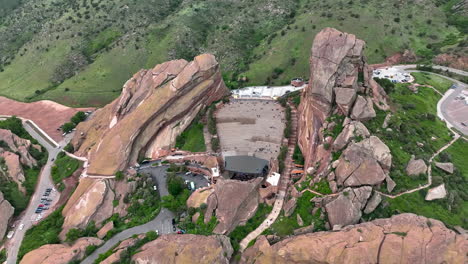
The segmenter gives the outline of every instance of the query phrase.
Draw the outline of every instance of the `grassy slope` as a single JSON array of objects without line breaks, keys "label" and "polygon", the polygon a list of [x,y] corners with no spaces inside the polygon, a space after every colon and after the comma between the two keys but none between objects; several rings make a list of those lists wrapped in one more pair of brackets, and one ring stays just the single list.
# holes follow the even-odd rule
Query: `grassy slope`
[{"label": "grassy slope", "polygon": [[[282,68],[286,71],[275,83],[287,82],[293,77],[297,76],[308,77],[309,73],[308,61],[310,56],[310,48],[314,37],[323,27],[333,27],[346,32],[356,34],[358,38],[365,40],[367,44],[365,52],[370,63],[375,63],[383,61],[385,57],[408,47],[416,51],[425,49],[427,43],[439,42],[452,32],[458,32],[454,27],[446,27],[444,12],[432,4],[426,4],[427,1],[421,4],[408,3],[399,8],[393,6],[396,1],[369,1],[365,4],[357,1],[349,1],[355,3],[351,6],[343,2],[343,8],[337,8],[342,1],[334,0],[325,2],[317,1],[306,1],[314,8],[303,10],[307,12],[297,16],[295,23],[290,26],[291,30],[287,30],[285,35],[281,36],[280,32],[269,46],[265,41],[255,50],[254,54],[261,57],[250,65],[250,70],[245,73],[253,84],[263,84],[276,66]],[[328,12],[328,6],[333,6],[333,18],[321,17],[322,12]],[[296,63],[292,66],[290,61],[292,57],[296,58]],[[359,14],[359,18],[350,17],[350,13]],[[430,26],[426,21],[429,17],[433,20]],[[399,12],[400,22],[395,22],[394,18],[398,17]],[[425,36],[417,35],[424,32]],[[391,33],[394,28],[396,33]],[[407,17],[411,14],[412,18]]]},{"label": "grassy slope", "polygon": [[453,83],[450,81],[444,78],[440,77],[436,75],[423,72],[419,72],[415,73],[411,73],[415,78],[415,82],[430,85],[436,88],[439,92],[444,93],[451,87]]},{"label": "grassy slope", "polygon": [[183,141],[181,142],[178,141],[175,146],[183,150],[194,152],[202,152],[206,151],[206,147],[204,137],[203,131],[203,127],[204,127],[202,123],[193,123],[179,136],[183,138]]},{"label": "grassy slope", "polygon": [[[421,114],[426,113],[436,114],[436,104],[441,97],[429,88],[419,87],[419,94],[413,94],[403,85],[397,85],[395,92],[390,94],[397,110],[395,114],[397,118],[392,120],[390,127],[394,129],[402,124],[405,128],[393,137],[393,133],[377,132],[385,115],[381,111],[376,119],[367,123],[368,128],[378,135],[390,147],[393,158],[393,166],[391,175],[397,184],[396,193],[427,182],[426,176],[414,180],[404,174],[404,169],[412,153],[427,160],[435,151],[450,141],[449,132],[443,123],[436,118],[434,122]],[[424,201],[427,189],[410,194],[406,194],[395,199],[384,199],[387,206],[381,206],[365,219],[385,218],[397,213],[409,212],[440,220],[450,226],[458,225],[468,228],[468,202],[462,198],[466,196],[468,169],[465,161],[468,154],[468,143],[460,139],[446,151],[450,154],[452,162],[466,179],[462,180],[452,175],[448,175],[444,178],[449,196],[454,196],[455,198],[428,201]],[[452,84],[435,76],[430,76],[416,76],[419,83],[432,85],[441,92]],[[415,105],[415,109],[405,109],[401,107],[410,103]],[[433,168],[433,176],[441,177],[441,171]],[[418,148],[415,142],[420,142],[426,145],[422,148]],[[430,136],[435,136],[438,140],[432,141]],[[399,118],[405,122],[400,123]],[[451,184],[454,180],[457,184]]]},{"label": "grassy slope", "polygon": [[[35,12],[51,9],[35,19],[41,21],[40,27],[34,27],[27,17],[16,20],[7,17],[4,27],[0,27],[0,34],[7,29],[17,27],[24,28],[23,41],[7,42],[9,54],[16,55],[0,74],[0,94],[19,100],[50,99],[73,106],[102,105],[117,97],[125,81],[141,68],[149,68],[168,59],[180,58],[191,59],[194,55],[204,52],[214,53],[220,61],[224,73],[243,72],[251,79],[250,83],[264,83],[275,67],[286,70],[274,83],[287,82],[292,76],[307,76],[310,47],[315,34],[324,27],[331,26],[355,34],[368,42],[367,54],[371,62],[379,62],[385,57],[406,47],[421,51],[427,43],[440,42],[450,33],[458,33],[454,27],[446,27],[446,18],[441,6],[437,9],[431,0],[426,0],[422,4],[408,3],[397,8],[393,5],[400,1],[355,1],[345,2],[334,0],[324,2],[316,0],[250,1],[188,0],[179,5],[179,1],[151,0],[139,1],[121,0],[114,2],[104,0],[100,2],[105,8],[95,11],[86,0],[88,8],[79,3],[75,12],[69,7],[70,3],[64,0],[57,1],[63,6],[43,0],[45,7],[37,7],[27,1],[24,8]],[[52,86],[50,80],[56,68],[61,67],[71,53],[84,49],[100,38],[100,33],[110,26],[120,32],[121,38],[91,56],[89,65],[57,87]],[[393,21],[399,12],[400,23]],[[87,19],[83,16],[88,10],[91,17]],[[328,10],[333,10],[332,17],[327,17]],[[351,17],[350,14],[360,14],[359,18]],[[432,21],[430,26],[426,21],[429,16]],[[36,89],[45,94],[35,95]],[[82,22],[72,23],[70,19]],[[296,58],[293,66],[291,58]],[[280,36],[283,29],[286,35]],[[273,41],[268,44],[269,37]]]}]

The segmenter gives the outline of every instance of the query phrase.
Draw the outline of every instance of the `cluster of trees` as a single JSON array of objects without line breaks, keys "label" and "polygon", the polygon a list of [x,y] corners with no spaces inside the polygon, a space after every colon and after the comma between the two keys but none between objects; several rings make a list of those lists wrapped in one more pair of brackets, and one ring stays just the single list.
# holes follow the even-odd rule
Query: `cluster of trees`
[{"label": "cluster of trees", "polygon": [[81,111],[79,111],[69,120],[71,121],[64,124],[63,123],[62,130],[63,132],[68,133],[72,131],[79,123],[87,119],[85,118],[87,117],[85,113]]},{"label": "cluster of trees", "polygon": [[389,80],[384,78],[374,78],[375,81],[384,89],[387,94],[389,94],[393,92],[395,88],[395,84]]},{"label": "cluster of trees", "polygon": [[96,235],[99,230],[96,226],[94,221],[90,221],[90,222],[85,229],[80,229],[74,228],[70,229],[66,235],[66,240],[64,241],[71,243],[75,242],[76,240],[82,237],[96,237]]}]

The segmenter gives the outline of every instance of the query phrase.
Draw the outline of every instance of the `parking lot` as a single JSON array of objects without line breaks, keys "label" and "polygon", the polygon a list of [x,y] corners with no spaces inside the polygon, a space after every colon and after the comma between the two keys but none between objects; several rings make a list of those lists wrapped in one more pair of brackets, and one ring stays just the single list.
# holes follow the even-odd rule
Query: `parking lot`
[{"label": "parking lot", "polygon": [[402,69],[400,69],[392,67],[386,67],[388,68],[383,68],[377,69],[373,71],[373,78],[383,78],[388,79],[394,83],[410,83],[414,81],[414,79],[410,74],[406,72]]},{"label": "parking lot", "polygon": [[56,201],[57,193],[56,189],[51,187],[47,188],[45,192],[43,193],[39,204],[37,204],[35,214],[32,215],[31,220],[32,222],[36,222],[40,220],[50,213],[48,212],[53,210],[52,206],[54,205],[54,201]]},{"label": "parking lot", "polygon": [[[170,167],[167,165],[163,165],[159,166],[146,166],[138,170],[142,173],[149,174],[157,186],[160,196],[164,196],[169,195],[166,182],[167,180],[167,169]],[[206,187],[209,185],[209,182],[203,175],[190,173],[178,173],[177,175],[184,179],[184,181],[194,182],[196,189]]]}]

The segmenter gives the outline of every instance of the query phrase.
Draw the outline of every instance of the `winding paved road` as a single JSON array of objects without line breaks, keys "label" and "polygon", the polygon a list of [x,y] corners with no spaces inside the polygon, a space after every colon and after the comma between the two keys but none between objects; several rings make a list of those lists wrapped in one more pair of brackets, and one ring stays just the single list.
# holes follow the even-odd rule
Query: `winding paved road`
[{"label": "winding paved road", "polygon": [[[162,208],[159,214],[151,221],[145,224],[128,229],[125,230],[117,234],[111,238],[89,256],[80,263],[83,264],[91,264],[102,254],[106,252],[121,241],[133,237],[131,236],[158,230],[159,234],[166,234],[173,233],[172,224],[172,219],[176,216],[172,212],[165,208]],[[161,197],[169,194],[168,191],[166,181],[166,169],[170,166],[165,166],[153,167],[150,165],[139,169],[139,171],[150,175],[157,183],[159,193]]]}]

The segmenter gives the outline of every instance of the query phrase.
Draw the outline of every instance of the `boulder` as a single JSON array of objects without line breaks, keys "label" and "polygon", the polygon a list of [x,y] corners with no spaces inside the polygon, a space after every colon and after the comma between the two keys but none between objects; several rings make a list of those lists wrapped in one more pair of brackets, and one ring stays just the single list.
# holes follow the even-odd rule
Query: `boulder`
[{"label": "boulder", "polygon": [[382,128],[385,129],[388,127],[388,124],[391,119],[392,116],[394,116],[390,113],[389,112],[386,116],[382,125]]},{"label": "boulder", "polygon": [[387,174],[385,179],[388,193],[391,193],[395,187],[396,185],[395,181],[392,180],[389,175],[388,176]]},{"label": "boulder", "polygon": [[352,88],[340,88],[336,87],[335,89],[334,87],[335,96],[335,100],[339,108],[344,115],[348,115],[349,112],[356,98],[356,90]]},{"label": "boulder", "polygon": [[445,184],[442,184],[438,186],[430,189],[428,191],[425,198],[426,201],[430,201],[438,199],[442,199],[446,197],[447,193],[445,188]]},{"label": "boulder", "polygon": [[82,259],[85,255],[86,248],[91,245],[100,245],[103,241],[97,238],[89,237],[83,237],[85,238],[80,238],[71,246],[63,244],[51,244],[45,245],[28,253],[21,259],[20,264],[67,264],[73,261]]},{"label": "boulder", "polygon": [[371,213],[376,209],[382,200],[382,198],[380,194],[376,192],[374,192],[372,196],[368,201],[366,206],[363,212],[366,214],[370,214]]},{"label": "boulder", "polygon": [[293,197],[293,198],[290,199],[283,205],[284,215],[287,217],[291,216],[295,209],[297,204],[297,199]]},{"label": "boulder", "polygon": [[311,225],[299,228],[294,230],[293,233],[295,236],[303,234],[310,233],[314,231],[314,223],[311,224]]},{"label": "boulder", "polygon": [[191,223],[196,223],[198,220],[201,214],[199,213],[201,212],[196,212],[192,217],[191,221],[193,222]]},{"label": "boulder", "polygon": [[3,193],[0,190],[0,240],[2,240],[7,230],[9,222],[14,213],[14,209],[8,201],[4,199]]},{"label": "boulder", "polygon": [[353,226],[344,227],[340,232],[315,232],[286,238],[272,245],[261,235],[253,246],[246,249],[242,255],[240,263],[246,264],[293,263],[332,263],[337,264],[360,263],[467,263],[468,240],[445,227],[443,223],[439,221],[412,214],[401,214],[385,219],[379,219]]},{"label": "boulder", "polygon": [[446,163],[435,162],[435,166],[440,169],[441,169],[446,172],[452,174],[454,170],[454,166],[453,163],[448,162]]},{"label": "boulder", "polygon": [[371,137],[362,141],[357,143],[353,143],[346,148],[341,156],[337,167],[335,171],[338,186],[350,186],[373,185],[381,184],[386,177],[386,171],[390,168],[392,159],[389,148],[375,136],[371,136]]},{"label": "boulder", "polygon": [[296,218],[298,225],[302,227],[304,225],[304,221],[303,220],[299,214],[296,214]]},{"label": "boulder", "polygon": [[426,174],[427,170],[427,166],[424,161],[425,160],[419,159],[415,159],[413,155],[411,159],[408,163],[406,169],[406,173],[410,176],[416,176],[420,174]]},{"label": "boulder", "polygon": [[103,239],[109,231],[113,229],[114,228],[114,224],[113,221],[110,221],[104,225],[97,233],[97,237],[101,239]]},{"label": "boulder", "polygon": [[153,69],[140,71],[125,83],[120,97],[93,114],[88,121],[78,124],[72,143],[78,156],[88,156],[90,162],[87,173],[91,175],[102,175],[111,176],[118,171],[123,171],[128,167],[134,165],[142,154],[148,157],[157,157],[160,151],[169,150],[174,146],[176,137],[188,127],[199,111],[208,105],[228,94],[228,90],[223,82],[218,63],[212,54],[203,54],[194,58],[191,63],[184,60],[175,60],[156,65]]},{"label": "boulder", "polygon": [[359,136],[359,137],[366,138],[370,136],[370,134],[366,127],[360,122],[358,121],[352,121],[346,125],[343,129],[342,131],[337,137],[333,143],[332,148],[334,152],[339,151],[348,145],[349,142],[353,139]]},{"label": "boulder", "polygon": [[366,98],[360,95],[357,98],[351,113],[351,118],[355,120],[363,121],[371,119],[375,117],[376,113],[373,107],[373,103],[371,99],[370,98]]},{"label": "boulder", "polygon": [[372,191],[372,187],[368,186],[357,188],[347,188],[342,191],[338,196],[325,204],[325,208],[327,213],[329,222],[331,227],[338,225],[344,226],[358,223],[362,215],[361,209],[363,210]]},{"label": "boulder", "polygon": [[254,215],[257,209],[260,198],[259,193],[259,187],[263,179],[258,178],[248,181],[241,181],[220,179],[214,187],[214,191],[208,198],[207,205],[207,209],[205,213],[205,223],[210,220],[214,212],[217,219],[218,223],[213,232],[217,234],[229,234],[236,226],[244,224]]},{"label": "boulder", "polygon": [[157,239],[142,246],[140,251],[131,258],[137,264],[160,263],[198,263],[202,264],[223,263],[228,264],[233,253],[233,249],[231,245],[228,237],[220,235],[205,236],[201,235],[183,234],[185,235],[163,235]]}]

